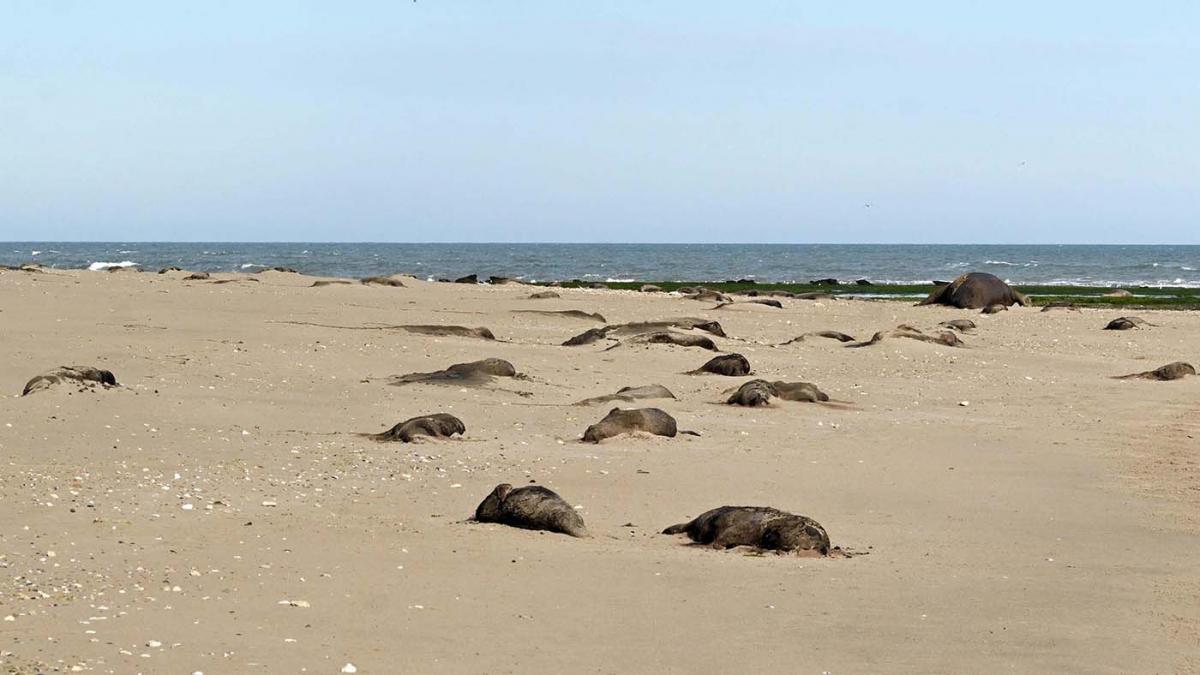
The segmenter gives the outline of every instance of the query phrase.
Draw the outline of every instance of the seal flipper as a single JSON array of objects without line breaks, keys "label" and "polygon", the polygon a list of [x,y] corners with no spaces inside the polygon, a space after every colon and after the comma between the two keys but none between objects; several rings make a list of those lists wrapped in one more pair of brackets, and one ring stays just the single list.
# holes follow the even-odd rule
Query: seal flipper
[{"label": "seal flipper", "polygon": [[663,530],[661,534],[672,535],[685,533],[691,522],[686,522],[670,526]]}]

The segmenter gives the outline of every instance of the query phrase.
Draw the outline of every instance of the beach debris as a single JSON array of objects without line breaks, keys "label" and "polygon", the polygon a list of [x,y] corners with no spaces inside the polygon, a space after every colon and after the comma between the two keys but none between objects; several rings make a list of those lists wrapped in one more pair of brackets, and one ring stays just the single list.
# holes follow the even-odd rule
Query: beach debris
[{"label": "beach debris", "polygon": [[829,537],[825,529],[813,519],[769,507],[747,506],[722,506],[703,513],[693,520],[668,527],[661,532],[668,535],[685,534],[694,542],[720,549],[748,546],[758,549],[813,556],[827,556],[831,550]]},{"label": "beach debris", "polygon": [[561,297],[561,295],[554,291],[541,291],[530,294],[527,299],[557,299]]},{"label": "beach debris", "polygon": [[1103,294],[1103,297],[1126,298],[1133,297],[1134,295],[1131,291],[1124,289],[1115,289],[1111,291]]},{"label": "beach debris", "polygon": [[456,434],[465,434],[465,426],[459,418],[446,413],[436,413],[411,418],[395,425],[389,430],[375,434],[366,434],[370,437],[380,441],[398,441],[406,443],[413,442],[418,437],[448,438]]},{"label": "beach debris", "polygon": [[640,292],[647,293],[655,293],[663,291],[662,287],[652,284],[643,284],[639,289]]},{"label": "beach debris", "polygon": [[511,484],[504,483],[497,486],[478,506],[474,515],[474,520],[480,522],[497,523],[525,529],[542,530],[567,534],[574,537],[589,537],[588,531],[580,514],[555,492],[542,486],[527,486],[514,489]]}]

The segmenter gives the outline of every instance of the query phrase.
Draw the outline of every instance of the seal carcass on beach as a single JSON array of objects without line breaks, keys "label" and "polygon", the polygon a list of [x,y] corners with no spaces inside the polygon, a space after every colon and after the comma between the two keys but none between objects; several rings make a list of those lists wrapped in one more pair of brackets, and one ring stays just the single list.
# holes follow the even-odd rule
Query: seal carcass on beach
[{"label": "seal carcass on beach", "polygon": [[542,486],[527,486],[514,489],[511,484],[505,483],[497,486],[478,506],[474,515],[474,521],[497,523],[530,530],[543,530],[561,533],[576,537],[585,537],[589,535],[583,520],[575,510],[555,492]]},{"label": "seal carcass on beach", "polygon": [[1023,305],[1029,304],[1028,298],[1015,290],[1002,280],[994,275],[986,273],[972,272],[960,276],[950,283],[936,290],[920,303],[920,305],[941,304],[960,308],[979,309],[998,304],[1006,306],[1014,304]]},{"label": "seal carcass on beach", "polygon": [[704,513],[691,521],[674,525],[663,530],[663,535],[686,534],[692,541],[721,549],[739,546],[749,546],[761,549],[819,556],[828,555],[831,547],[827,532],[819,523],[805,516],[793,514],[770,507],[732,506],[722,506]]}]

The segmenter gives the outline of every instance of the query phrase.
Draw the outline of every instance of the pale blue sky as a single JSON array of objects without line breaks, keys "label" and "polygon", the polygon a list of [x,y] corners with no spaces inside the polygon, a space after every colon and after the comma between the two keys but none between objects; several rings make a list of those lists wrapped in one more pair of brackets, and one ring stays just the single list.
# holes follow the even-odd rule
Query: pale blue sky
[{"label": "pale blue sky", "polygon": [[478,241],[1200,243],[1200,4],[1196,2],[739,2],[450,0],[331,2],[84,2],[8,0],[0,10],[0,240]]}]

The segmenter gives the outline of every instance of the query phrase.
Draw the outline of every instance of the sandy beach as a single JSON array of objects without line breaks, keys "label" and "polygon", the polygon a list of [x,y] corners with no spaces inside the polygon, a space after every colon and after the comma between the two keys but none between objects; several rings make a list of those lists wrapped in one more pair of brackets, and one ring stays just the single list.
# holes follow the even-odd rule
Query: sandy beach
[{"label": "sandy beach", "polygon": [[[442,284],[404,278],[405,288],[344,284],[312,287],[315,277],[273,272],[185,282],[186,272],[0,271],[0,505],[0,672],[181,673],[897,673],[1190,673],[1200,664],[1200,376],[1168,382],[1111,379],[1176,361],[1200,363],[1200,316],[1193,312],[1019,307],[995,315],[892,301],[783,299],[783,309],[742,303],[722,308],[676,295],[558,288],[561,298],[530,300],[531,286]],[[762,379],[814,382],[834,400],[828,404],[779,401],[758,409],[723,404],[730,390],[752,378],[686,374],[715,355],[701,348],[602,342],[572,348],[560,343],[602,323],[593,319],[515,310],[583,310],[612,324],[689,316],[719,321],[728,337],[713,337],[720,351],[742,353]],[[807,558],[691,545],[660,530],[723,504],[772,506],[815,518],[849,557]],[[550,487],[578,509],[592,535],[589,539],[468,521],[481,499],[502,482]],[[676,395],[621,407],[659,406],[700,436],[620,436],[595,445],[578,439],[615,404],[570,405],[582,399],[654,382]],[[978,323],[958,348],[897,338],[859,349],[822,337],[778,345],[808,331],[837,330],[862,340],[905,323],[927,331],[959,317]],[[489,357],[505,358],[527,377],[471,386],[390,383],[388,378]],[[454,439],[385,444],[366,437],[414,416],[440,411],[462,418],[467,432]],[[26,381],[44,371],[76,363],[113,371],[118,388],[59,386],[21,397]],[[497,339],[429,336],[382,327],[401,323],[488,327]],[[1125,332],[1100,330],[1112,318],[1133,313],[1155,325]]]}]

